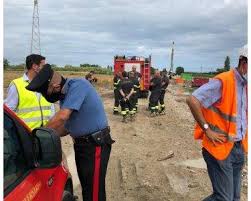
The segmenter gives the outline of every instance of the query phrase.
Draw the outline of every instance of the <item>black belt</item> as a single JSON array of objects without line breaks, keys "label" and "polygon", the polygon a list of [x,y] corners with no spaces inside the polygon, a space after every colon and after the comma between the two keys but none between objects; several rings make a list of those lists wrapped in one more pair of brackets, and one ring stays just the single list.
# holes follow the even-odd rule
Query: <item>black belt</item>
[{"label": "black belt", "polygon": [[[103,129],[90,134],[84,135],[80,137],[73,138],[74,143],[76,144],[87,143],[96,143],[96,144],[100,145],[104,144],[107,139],[111,139],[112,142],[113,141],[110,136],[110,128],[109,126]],[[114,142],[110,143],[112,144]]]}]

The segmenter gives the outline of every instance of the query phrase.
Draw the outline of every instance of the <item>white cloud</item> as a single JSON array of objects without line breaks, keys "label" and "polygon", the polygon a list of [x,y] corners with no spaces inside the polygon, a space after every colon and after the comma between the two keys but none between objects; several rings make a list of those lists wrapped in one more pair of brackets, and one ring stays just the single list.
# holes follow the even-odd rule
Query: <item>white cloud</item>
[{"label": "white cloud", "polygon": [[[133,1],[117,0],[96,0],[92,1],[80,0],[63,0],[59,1],[44,0],[39,2],[40,14],[40,24],[42,52],[52,63],[61,64],[79,64],[85,62],[91,62],[103,65],[111,65],[112,59],[115,54],[128,54],[132,55],[141,54],[147,56],[152,53],[153,55],[154,66],[163,66],[170,63],[170,49],[172,41],[175,41],[175,64],[198,68],[202,63],[209,66],[221,65],[224,61],[225,56],[228,54],[232,57],[231,61],[235,61],[235,53],[236,49],[247,43],[247,0],[182,0],[178,1],[172,0],[160,0],[156,1],[144,0]],[[28,0],[9,0],[4,2],[4,55],[13,63],[20,63],[30,48],[30,43],[32,16],[32,1]]]}]

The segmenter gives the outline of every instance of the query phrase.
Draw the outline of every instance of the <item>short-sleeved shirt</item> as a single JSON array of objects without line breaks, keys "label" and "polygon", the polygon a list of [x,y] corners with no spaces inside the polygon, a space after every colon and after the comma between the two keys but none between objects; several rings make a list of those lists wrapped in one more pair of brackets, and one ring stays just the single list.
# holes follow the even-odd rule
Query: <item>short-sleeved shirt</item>
[{"label": "short-sleeved shirt", "polygon": [[[245,79],[243,79],[243,78],[235,68],[234,70],[235,78],[236,78],[237,100],[237,135],[235,140],[238,141],[242,139],[245,135],[247,128],[247,98],[246,87],[247,83]],[[215,103],[221,100],[222,94],[222,84],[220,80],[216,79],[209,79],[211,80],[207,83],[203,85],[198,89],[194,91],[192,95],[198,99],[202,105],[203,107],[207,108],[214,104]]]},{"label": "short-sleeved shirt", "polygon": [[133,82],[129,79],[124,78],[124,80],[123,78],[119,87],[119,91],[121,88],[122,90],[126,96],[127,95],[128,95],[134,87],[134,86]]},{"label": "short-sleeved shirt", "polygon": [[97,131],[101,130],[107,127],[108,123],[103,104],[101,98],[98,94],[95,89],[91,84],[91,83],[84,79],[67,79],[62,91],[65,95],[64,99],[60,103],[60,109],[69,109],[73,110],[71,115],[65,124],[65,127],[69,132],[72,137],[78,137],[90,134]]}]

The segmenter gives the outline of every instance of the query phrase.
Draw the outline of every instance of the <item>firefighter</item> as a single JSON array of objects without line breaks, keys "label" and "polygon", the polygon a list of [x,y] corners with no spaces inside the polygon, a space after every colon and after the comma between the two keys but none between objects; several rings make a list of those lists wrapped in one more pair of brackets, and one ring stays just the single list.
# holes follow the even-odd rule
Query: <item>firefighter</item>
[{"label": "firefighter", "polygon": [[247,91],[248,51],[247,47],[244,46],[239,55],[239,62],[238,67],[226,72],[219,74],[208,82],[195,91],[187,99],[187,103],[197,123],[194,132],[194,138],[197,140],[202,140],[202,154],[207,166],[208,174],[211,181],[213,191],[211,195],[202,200],[205,201],[239,201],[241,193],[241,183],[242,171],[245,159],[245,154],[248,150],[248,104],[247,100],[248,96]]},{"label": "firefighter", "polygon": [[26,71],[22,77],[13,80],[10,85],[7,92],[7,96],[5,100],[5,104],[12,110],[17,114],[17,116],[23,120],[31,130],[37,127],[44,126],[48,121],[55,113],[55,109],[54,104],[50,103],[43,98],[40,93],[37,93],[29,91],[25,88],[33,79],[41,69],[45,63],[46,58],[40,55],[32,54],[26,57]]},{"label": "firefighter", "polygon": [[169,82],[169,78],[168,78],[166,69],[162,69],[164,70],[161,73],[161,90],[159,99],[160,105],[159,113],[161,114],[165,114],[165,106],[164,101],[166,90],[167,86],[168,88]]},{"label": "firefighter", "polygon": [[161,80],[160,71],[156,70],[154,76],[150,81],[150,88],[151,94],[149,98],[149,105],[151,114],[149,115],[152,117],[156,116],[159,112],[158,102],[159,100],[161,89]]},{"label": "firefighter", "polygon": [[120,106],[121,104],[121,113],[123,117],[123,122],[127,123],[128,118],[127,107],[129,111],[130,119],[131,121],[135,120],[134,116],[135,114],[133,110],[133,103],[132,96],[134,92],[134,88],[133,83],[128,77],[128,73],[124,71],[122,74],[123,78],[120,85],[119,91],[121,95]]},{"label": "firefighter", "polygon": [[129,77],[132,82],[133,82],[134,88],[134,92],[132,96],[133,111],[136,113],[138,109],[138,95],[139,97],[140,84],[138,80],[135,76],[134,72],[132,70],[129,74]]},{"label": "firefighter", "polygon": [[134,77],[137,79],[138,79],[139,82],[142,76],[141,73],[136,70],[136,66],[134,64],[132,67],[132,71],[129,71],[134,73]]},{"label": "firefighter", "polygon": [[95,72],[94,71],[90,71],[87,75],[86,73],[85,79],[87,80],[92,84],[96,83],[98,80],[96,77],[94,77]]},{"label": "firefighter", "polygon": [[113,79],[114,91],[114,104],[113,113],[114,115],[118,115],[119,113],[119,104],[120,96],[121,96],[119,91],[119,87],[121,80],[122,77],[121,72],[117,72],[119,73],[116,73]]},{"label": "firefighter", "polygon": [[106,171],[113,141],[110,135],[110,130],[104,108],[100,97],[93,86],[86,79],[66,79],[58,73],[53,71],[47,63],[27,87],[28,90],[40,92],[50,102],[60,101],[60,109],[51,119],[46,126],[47,128],[55,129],[57,134],[61,137],[70,134],[74,142],[75,160],[78,174],[82,189],[83,201],[106,201],[105,182]]},{"label": "firefighter", "polygon": [[136,67],[134,64],[132,67],[132,71],[129,71],[133,73],[134,77],[134,79],[138,80],[134,82],[136,82],[135,88],[136,92],[135,101],[136,99],[136,105],[135,103],[136,107],[136,112],[138,108],[138,99],[140,95],[140,83],[142,76],[140,72],[136,71]]}]

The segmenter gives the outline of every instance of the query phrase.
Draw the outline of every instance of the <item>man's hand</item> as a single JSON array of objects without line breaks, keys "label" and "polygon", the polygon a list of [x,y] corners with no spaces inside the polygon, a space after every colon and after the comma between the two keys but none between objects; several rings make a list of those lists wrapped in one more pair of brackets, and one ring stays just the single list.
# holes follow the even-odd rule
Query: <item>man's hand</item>
[{"label": "man's hand", "polygon": [[207,137],[214,145],[215,147],[216,145],[216,143],[220,143],[221,144],[225,142],[226,142],[227,139],[225,134],[217,133],[213,131],[209,128],[205,131],[205,133]]},{"label": "man's hand", "polygon": [[72,112],[72,110],[68,109],[60,109],[52,118],[47,124],[46,127],[51,128],[57,131],[57,132],[60,136],[64,136],[68,134],[68,132],[64,127],[65,122],[68,120]]}]

